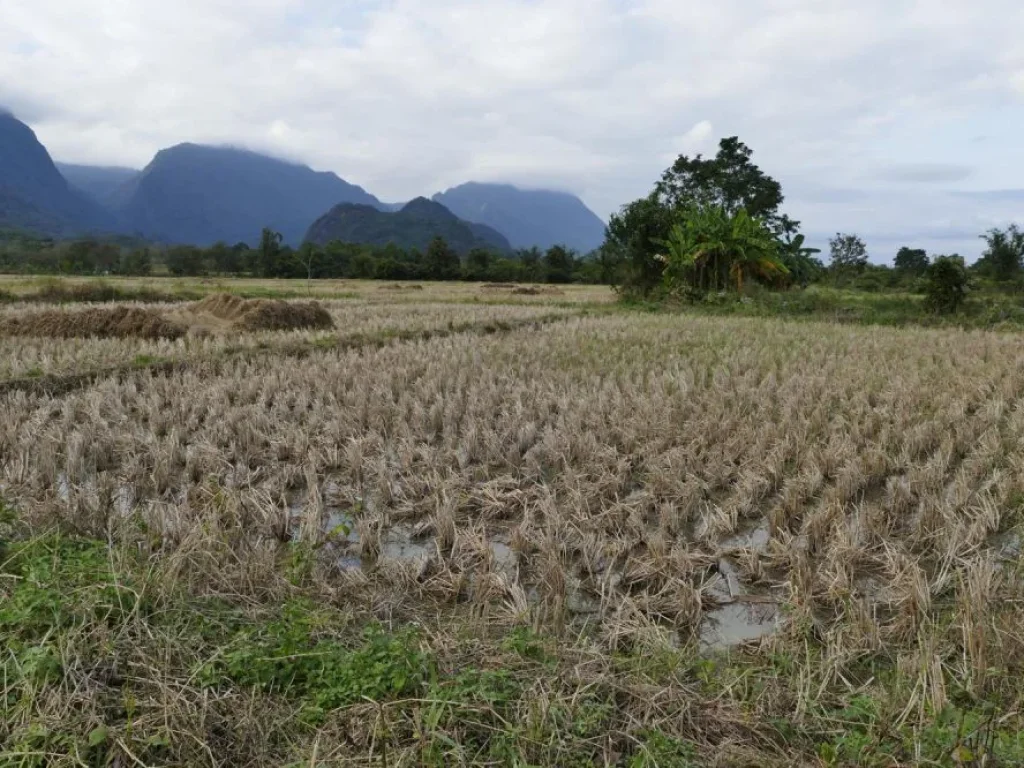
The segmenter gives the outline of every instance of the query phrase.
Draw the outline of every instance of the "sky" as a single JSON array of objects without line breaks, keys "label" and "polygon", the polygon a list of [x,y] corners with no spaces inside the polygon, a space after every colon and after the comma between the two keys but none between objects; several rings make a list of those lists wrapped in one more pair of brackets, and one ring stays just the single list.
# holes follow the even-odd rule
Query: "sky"
[{"label": "sky", "polygon": [[605,219],[622,205],[645,194],[678,154],[713,154],[721,137],[736,135],[754,150],[754,161],[783,185],[786,212],[801,221],[811,243],[827,249],[827,238],[838,231],[861,234],[874,262],[888,263],[902,244],[976,259],[983,247],[979,234],[1024,219],[1024,8],[1017,0],[309,0],[1,0],[0,5],[0,102],[33,127],[56,160],[142,168],[158,149],[185,141],[242,146],[333,171],[385,200],[400,201],[469,181],[496,181],[573,191]]}]

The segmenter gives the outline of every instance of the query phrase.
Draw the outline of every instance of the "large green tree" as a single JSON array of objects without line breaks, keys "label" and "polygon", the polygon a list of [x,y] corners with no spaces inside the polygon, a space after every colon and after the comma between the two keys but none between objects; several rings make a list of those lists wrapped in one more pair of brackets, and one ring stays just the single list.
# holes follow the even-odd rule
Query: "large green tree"
[{"label": "large green tree", "polygon": [[667,239],[678,218],[675,212],[660,201],[656,193],[627,205],[610,219],[605,247],[617,254],[623,266],[621,276],[625,287],[646,293],[661,284],[665,264],[658,258],[663,252],[662,243]]},{"label": "large green tree", "polygon": [[924,249],[917,249],[904,246],[899,249],[894,261],[894,266],[896,270],[906,275],[921,276],[926,272],[929,266],[929,261],[927,253]]},{"label": "large green tree", "polygon": [[539,249],[535,246],[529,249],[523,249],[518,252],[519,260],[522,266],[523,279],[528,282],[542,282],[544,277],[544,270],[542,261],[543,255]]},{"label": "large green tree", "polygon": [[925,303],[928,308],[937,313],[944,314],[955,313],[967,297],[969,280],[968,273],[963,260],[958,254],[950,256],[938,256],[926,270],[927,277]]},{"label": "large green tree", "polygon": [[488,250],[481,248],[474,248],[467,254],[465,274],[465,278],[472,281],[480,281],[488,279],[492,260],[492,254]]},{"label": "large green tree", "polygon": [[868,255],[867,248],[863,240],[856,234],[838,233],[829,241],[831,266],[836,275],[858,274],[864,271],[868,263]]},{"label": "large green tree", "polygon": [[561,245],[555,245],[547,250],[543,260],[547,282],[564,284],[572,281],[575,264],[575,257],[572,251]]},{"label": "large green tree", "polygon": [[273,277],[278,276],[281,266],[281,247],[283,238],[281,234],[265,227],[261,233],[261,238],[257,256],[258,261],[257,267],[261,277]]},{"label": "large green tree", "polygon": [[1024,269],[1024,231],[1015,224],[1004,230],[995,228],[980,237],[986,241],[986,250],[975,266],[981,273],[986,273],[998,281],[1009,281],[1018,277]]},{"label": "large green tree", "polygon": [[789,273],[789,283],[805,287],[818,278],[824,271],[824,264],[815,256],[821,253],[821,249],[805,246],[805,236],[788,230],[784,233],[779,244],[779,257]]},{"label": "large green tree", "polygon": [[656,187],[656,194],[662,203],[677,210],[691,206],[719,206],[731,215],[743,208],[753,217],[761,220],[774,227],[781,222],[779,209],[784,200],[780,183],[763,172],[752,160],[753,151],[735,136],[722,139],[717,154],[712,158],[680,156],[671,167],[664,172]]},{"label": "large green tree", "polygon": [[[780,245],[794,242],[800,224],[780,212],[784,197],[779,183],[759,168],[752,160],[753,151],[736,137],[721,139],[716,155],[710,158],[681,156],[662,175],[651,194],[624,206],[619,213],[611,217],[605,246],[623,266],[619,271],[624,287],[646,293],[662,284],[664,266],[664,244],[681,218],[693,212],[719,209],[729,216],[735,216],[742,210],[768,230]],[[802,240],[794,252],[794,261],[802,245]]]},{"label": "large green tree", "polygon": [[429,243],[424,259],[424,270],[427,278],[435,280],[457,280],[461,275],[461,261],[458,255],[447,243],[443,237],[436,237]]}]

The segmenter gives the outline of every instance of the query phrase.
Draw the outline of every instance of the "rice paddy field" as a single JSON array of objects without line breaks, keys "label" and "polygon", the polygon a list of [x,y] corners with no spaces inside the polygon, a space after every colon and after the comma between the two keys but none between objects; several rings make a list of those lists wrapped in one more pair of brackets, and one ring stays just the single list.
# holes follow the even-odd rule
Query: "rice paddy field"
[{"label": "rice paddy field", "polygon": [[[5,766],[1000,766],[1024,764],[1024,591],[1020,539],[1024,498],[1024,338],[982,331],[885,328],[623,310],[605,288],[529,293],[466,284],[414,289],[365,283],[318,294],[334,328],[188,333],[176,339],[0,337],[0,765]],[[27,288],[0,308],[0,319],[41,310]],[[131,303],[157,312],[186,311],[177,303]]]}]

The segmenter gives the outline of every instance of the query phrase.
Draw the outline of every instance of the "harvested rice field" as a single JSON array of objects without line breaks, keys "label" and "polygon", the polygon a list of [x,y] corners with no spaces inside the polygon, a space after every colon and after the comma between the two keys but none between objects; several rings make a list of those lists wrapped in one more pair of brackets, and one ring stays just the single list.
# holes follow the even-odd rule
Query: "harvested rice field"
[{"label": "harvested rice field", "polygon": [[[949,330],[859,328],[823,323],[639,313],[544,294],[477,303],[451,300],[446,296],[336,298],[320,302],[334,328],[187,333],[176,339],[4,337],[0,350],[0,765],[413,766],[996,766],[1024,764],[1024,588],[1020,537],[1024,510],[1024,341],[1019,335]],[[3,308],[3,320],[40,309],[16,302]],[[175,304],[130,304],[160,314]]]},{"label": "harvested rice field", "polygon": [[434,282],[425,281],[395,282],[372,280],[315,280],[308,284],[304,281],[257,278],[137,277],[110,277],[102,279],[70,276],[61,278],[0,275],[0,307],[4,298],[10,301],[26,300],[50,303],[96,302],[133,298],[155,302],[196,300],[210,294],[229,292],[252,298],[289,298],[358,299],[369,302],[390,304],[417,302],[582,305],[587,306],[613,304],[617,298],[611,287],[596,285],[525,285],[502,283]]}]

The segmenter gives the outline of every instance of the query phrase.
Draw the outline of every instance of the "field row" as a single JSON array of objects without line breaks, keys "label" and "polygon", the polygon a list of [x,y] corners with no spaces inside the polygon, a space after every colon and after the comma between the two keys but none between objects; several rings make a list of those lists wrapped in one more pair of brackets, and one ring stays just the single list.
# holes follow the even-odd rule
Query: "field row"
[{"label": "field row", "polygon": [[[784,606],[790,624],[811,620],[842,653],[912,643],[939,603],[990,605],[1013,591],[999,576],[999,535],[1016,525],[1024,489],[1024,351],[1015,337],[959,333],[873,331],[756,321],[633,316],[579,319],[495,337],[457,336],[372,350],[325,352],[301,360],[237,360],[207,371],[202,365],[181,374],[109,381],[61,399],[11,394],[0,405],[0,465],[4,490],[23,507],[98,535],[134,510],[170,551],[220,525],[231,526],[231,539],[259,552],[258,541],[301,539],[326,551],[324,578],[347,589],[378,591],[412,615],[468,596],[514,621],[531,614],[559,621],[596,617],[609,642],[632,630],[714,642],[714,620],[743,625],[738,606],[774,627],[778,613],[746,606]],[[966,660],[973,674],[992,661],[990,653]],[[751,626],[721,628],[742,640]]]},{"label": "field row", "polygon": [[[269,331],[204,335],[192,334],[176,339],[93,338],[61,339],[34,337],[10,337],[2,339],[3,353],[0,357],[0,380],[77,373],[160,360],[189,361],[214,357],[233,350],[276,348],[287,348],[304,344],[321,344],[396,334],[456,329],[476,325],[525,322],[533,319],[569,317],[575,310],[548,306],[484,305],[446,305],[426,303],[395,305],[372,304],[356,301],[324,301],[334,321],[335,330]],[[42,310],[42,306],[15,305],[0,311],[0,317]],[[181,311],[177,305],[145,304],[146,309]],[[75,313],[77,308],[67,308],[64,312]]]},{"label": "field row", "polygon": [[112,277],[101,280],[87,277],[46,278],[0,275],[0,296],[29,297],[43,293],[70,293],[73,301],[89,300],[73,297],[76,291],[100,295],[111,290],[127,294],[150,291],[157,294],[193,297],[222,292],[229,292],[252,297],[339,299],[359,300],[375,303],[494,303],[587,305],[613,303],[616,295],[609,286],[575,285],[548,285],[418,281],[414,282],[389,282],[373,280],[315,280],[309,283],[293,280],[230,278],[232,279],[155,277],[143,278]]}]

